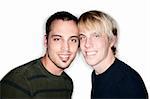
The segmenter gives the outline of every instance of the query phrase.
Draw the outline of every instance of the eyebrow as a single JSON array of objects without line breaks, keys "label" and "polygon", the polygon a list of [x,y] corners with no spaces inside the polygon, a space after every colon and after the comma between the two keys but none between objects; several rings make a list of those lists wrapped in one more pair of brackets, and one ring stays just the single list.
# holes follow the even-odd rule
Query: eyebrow
[{"label": "eyebrow", "polygon": [[95,34],[100,34],[102,33],[96,32],[92,33]]},{"label": "eyebrow", "polygon": [[[63,37],[60,35],[53,35],[50,37]],[[69,38],[77,38],[78,39],[80,37],[76,36],[72,36]]]},{"label": "eyebrow", "polygon": [[50,37],[55,37],[55,36],[59,37],[63,37],[60,35],[53,35]]},{"label": "eyebrow", "polygon": [[72,36],[69,38],[78,38],[78,36]]},{"label": "eyebrow", "polygon": [[83,34],[79,34],[79,36],[86,36]]}]

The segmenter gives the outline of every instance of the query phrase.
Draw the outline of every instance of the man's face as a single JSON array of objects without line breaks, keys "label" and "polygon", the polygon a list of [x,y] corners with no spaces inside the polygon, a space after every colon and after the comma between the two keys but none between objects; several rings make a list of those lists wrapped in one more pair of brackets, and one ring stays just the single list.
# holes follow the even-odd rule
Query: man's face
[{"label": "man's face", "polygon": [[62,69],[64,69],[68,67],[75,57],[77,52],[79,43],[78,36],[78,30],[77,26],[75,22],[71,20],[70,21],[56,20],[52,23],[51,28],[51,30],[48,37],[47,44],[47,53],[50,60],[58,67]]},{"label": "man's face", "polygon": [[80,47],[84,57],[86,61],[89,65],[93,66],[93,67],[98,65],[102,63],[107,57],[110,57],[109,53],[112,53],[111,48],[113,46],[113,42],[111,42],[108,38],[107,34],[106,33],[101,34],[97,32],[89,30],[83,29],[84,30],[80,29]]}]

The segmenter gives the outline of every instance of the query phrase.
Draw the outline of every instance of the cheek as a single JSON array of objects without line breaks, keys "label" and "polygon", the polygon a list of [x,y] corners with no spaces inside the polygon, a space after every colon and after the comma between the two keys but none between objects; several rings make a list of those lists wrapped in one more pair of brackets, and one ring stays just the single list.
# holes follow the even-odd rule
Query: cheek
[{"label": "cheek", "polygon": [[96,47],[98,48],[95,48],[99,50],[99,54],[101,54],[98,56],[103,56],[107,55],[107,54],[109,50],[109,46],[108,42],[101,42],[103,43],[99,43]]},{"label": "cheek", "polygon": [[56,44],[58,45],[54,44],[51,43],[51,45],[49,42],[48,47],[48,51],[54,53],[52,52],[56,52],[60,50],[60,45]]},{"label": "cheek", "polygon": [[52,41],[49,41],[48,43],[48,47],[52,49],[56,49],[61,47],[61,43],[56,43]]},{"label": "cheek", "polygon": [[94,48],[101,49],[105,47],[105,44],[102,42],[95,42],[94,44]]},{"label": "cheek", "polygon": [[78,45],[70,45],[70,51],[75,52],[77,52],[78,48]]},{"label": "cheek", "polygon": [[98,40],[93,43],[95,46],[94,47],[98,48],[103,49],[107,48],[109,46],[109,42],[105,39],[100,39]]}]

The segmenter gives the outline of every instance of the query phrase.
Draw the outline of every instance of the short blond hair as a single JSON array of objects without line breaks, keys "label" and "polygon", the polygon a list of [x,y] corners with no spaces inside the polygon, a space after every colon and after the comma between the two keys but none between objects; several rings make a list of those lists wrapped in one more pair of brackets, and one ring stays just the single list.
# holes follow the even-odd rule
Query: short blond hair
[{"label": "short blond hair", "polygon": [[[108,36],[110,40],[113,36],[116,36],[117,38],[118,31],[118,27],[117,23],[112,17],[105,13],[100,11],[94,10],[90,11],[89,11],[82,14],[79,18],[78,25],[80,31],[80,29],[84,30],[82,29],[90,30],[94,30],[100,33],[106,33]],[[115,54],[116,52],[116,48],[114,45],[112,48],[113,53]]]}]

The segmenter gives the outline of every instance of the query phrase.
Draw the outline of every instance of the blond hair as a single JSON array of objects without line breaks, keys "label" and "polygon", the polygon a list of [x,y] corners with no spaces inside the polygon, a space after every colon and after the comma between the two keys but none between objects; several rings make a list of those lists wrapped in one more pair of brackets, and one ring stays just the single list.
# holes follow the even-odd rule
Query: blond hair
[{"label": "blond hair", "polygon": [[[79,30],[81,29],[92,30],[96,31],[100,33],[106,33],[108,36],[110,40],[113,36],[116,36],[117,37],[118,28],[117,23],[112,17],[105,13],[100,11],[94,10],[90,11],[84,13],[79,17],[79,21],[78,24]],[[116,48],[114,45],[112,48],[113,53],[115,54],[116,52]]]}]

